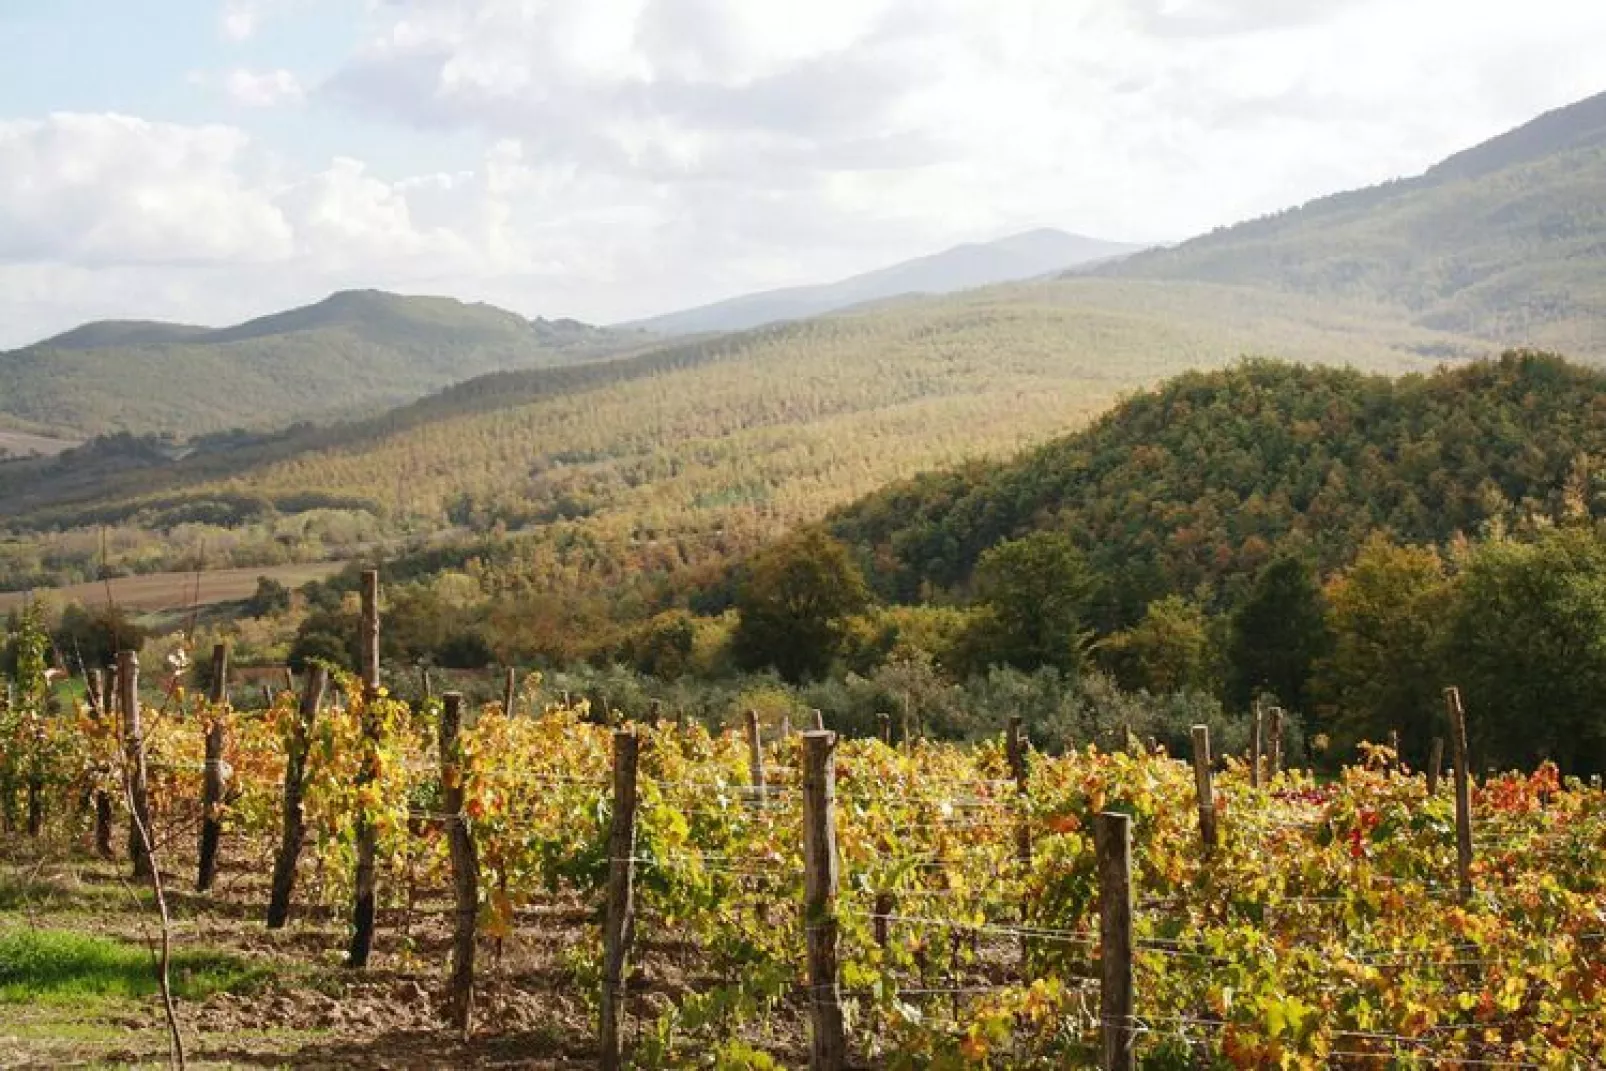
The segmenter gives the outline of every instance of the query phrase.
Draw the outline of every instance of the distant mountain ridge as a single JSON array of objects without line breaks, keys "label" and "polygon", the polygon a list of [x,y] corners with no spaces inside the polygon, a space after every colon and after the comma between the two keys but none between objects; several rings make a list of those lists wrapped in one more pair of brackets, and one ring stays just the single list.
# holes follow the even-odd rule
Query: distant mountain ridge
[{"label": "distant mountain ridge", "polygon": [[303,420],[325,419],[402,404],[448,385],[496,371],[558,366],[620,353],[649,341],[645,333],[594,327],[571,320],[530,319],[487,304],[470,304],[444,297],[405,296],[376,290],[340,291],[317,303],[218,328],[147,321],[102,321],[86,324],[30,346],[0,354],[0,415],[22,425],[96,433],[123,431],[194,435],[232,427],[266,428]]},{"label": "distant mountain ridge", "polygon": [[1475,334],[1504,344],[1531,345],[1597,357],[1606,352],[1606,93],[1542,115],[1527,124],[1449,157],[1417,176],[1325,197],[1296,208],[1215,231],[1170,248],[1146,251],[1101,269],[1104,274],[1132,278],[1197,281],[1271,287],[1324,297],[1377,302],[1404,311],[1419,326]]},{"label": "distant mountain ridge", "polygon": [[777,322],[809,318],[871,302],[916,294],[945,294],[999,283],[1020,281],[1135,253],[1144,246],[1100,240],[1051,229],[1038,229],[983,243],[969,243],[831,283],[787,288],[739,296],[719,302],[621,325],[667,335],[743,330]]}]

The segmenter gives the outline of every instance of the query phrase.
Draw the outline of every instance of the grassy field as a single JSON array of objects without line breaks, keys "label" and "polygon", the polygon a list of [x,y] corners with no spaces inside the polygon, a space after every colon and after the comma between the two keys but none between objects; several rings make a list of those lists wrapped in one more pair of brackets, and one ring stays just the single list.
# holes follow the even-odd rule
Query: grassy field
[{"label": "grassy field", "polygon": [[[268,577],[293,588],[312,580],[327,577],[343,567],[343,563],[306,563],[281,566],[245,568],[201,572],[198,595],[195,572],[165,572],[118,578],[110,581],[110,597],[116,604],[144,613],[158,613],[185,610],[194,605],[202,607],[245,599],[254,593],[259,577]],[[38,590],[32,594],[67,602],[79,602],[89,605],[104,603],[107,598],[107,583],[95,582]],[[0,613],[25,603],[30,594],[26,592],[0,592]]]}]

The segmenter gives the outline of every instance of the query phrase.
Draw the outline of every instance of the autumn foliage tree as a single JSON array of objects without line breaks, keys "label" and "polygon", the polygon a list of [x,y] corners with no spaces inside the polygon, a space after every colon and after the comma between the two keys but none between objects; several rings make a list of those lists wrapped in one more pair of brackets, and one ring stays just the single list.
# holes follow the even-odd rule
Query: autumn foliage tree
[{"label": "autumn foliage tree", "polygon": [[733,653],[740,666],[751,669],[775,668],[786,680],[797,681],[824,676],[849,634],[851,619],[869,607],[870,595],[862,575],[843,545],[819,528],[807,528],[759,552],[750,562],[737,596],[739,623],[732,638]]},{"label": "autumn foliage tree", "polygon": [[1454,591],[1443,560],[1435,548],[1399,546],[1380,534],[1367,541],[1353,565],[1331,579],[1325,589],[1332,645],[1330,654],[1319,663],[1314,686],[1317,705],[1331,713],[1327,719],[1342,753],[1361,740],[1384,742],[1397,730],[1407,759],[1419,767],[1427,761],[1433,736],[1442,736],[1442,688],[1448,682],[1444,658],[1444,632]]}]

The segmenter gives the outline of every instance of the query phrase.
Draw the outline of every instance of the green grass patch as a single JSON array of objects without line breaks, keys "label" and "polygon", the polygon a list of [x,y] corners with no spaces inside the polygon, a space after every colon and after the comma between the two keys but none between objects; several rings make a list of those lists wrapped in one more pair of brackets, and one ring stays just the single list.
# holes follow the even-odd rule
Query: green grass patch
[{"label": "green grass patch", "polygon": [[[158,992],[154,960],[149,950],[142,946],[65,930],[0,930],[0,1003],[25,1003],[41,1000],[59,1001],[93,997],[143,998]],[[272,972],[230,955],[213,951],[184,949],[173,952],[170,972],[174,993],[182,999],[197,1000],[221,991],[242,992],[261,984]]]}]

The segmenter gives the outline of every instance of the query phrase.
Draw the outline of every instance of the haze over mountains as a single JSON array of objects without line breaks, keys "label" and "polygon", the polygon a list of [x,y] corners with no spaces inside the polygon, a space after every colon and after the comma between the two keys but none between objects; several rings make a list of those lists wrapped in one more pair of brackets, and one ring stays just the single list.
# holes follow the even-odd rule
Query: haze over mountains
[{"label": "haze over mountains", "polygon": [[1129,255],[1145,247],[1110,241],[1048,229],[1038,229],[983,243],[970,243],[828,284],[795,287],[739,296],[717,303],[632,322],[623,326],[669,335],[741,330],[776,322],[807,318],[863,304],[908,295],[939,295],[999,283],[1019,281]]},{"label": "haze over mountains", "polygon": [[1106,269],[1128,278],[1181,279],[1276,288],[1389,306],[1423,326],[1474,334],[1508,344],[1538,345],[1593,359],[1606,353],[1606,93],[1546,114],[1517,129],[1450,157],[1419,176],[1324,198],[1272,216],[1216,231],[1171,248],[1143,252]]}]

